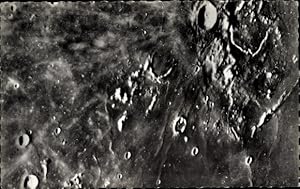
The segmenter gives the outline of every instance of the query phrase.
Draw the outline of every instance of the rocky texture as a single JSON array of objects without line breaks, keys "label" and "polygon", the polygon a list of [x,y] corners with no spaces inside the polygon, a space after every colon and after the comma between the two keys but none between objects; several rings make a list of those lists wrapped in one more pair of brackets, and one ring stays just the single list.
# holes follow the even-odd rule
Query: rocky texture
[{"label": "rocky texture", "polygon": [[214,1],[192,2],[147,2],[31,3],[1,3],[1,182],[2,188],[63,188],[122,187],[262,186],[297,186],[297,166],[298,117],[297,113],[298,63],[298,2],[281,0],[276,2],[258,1],[243,1],[225,2]]}]

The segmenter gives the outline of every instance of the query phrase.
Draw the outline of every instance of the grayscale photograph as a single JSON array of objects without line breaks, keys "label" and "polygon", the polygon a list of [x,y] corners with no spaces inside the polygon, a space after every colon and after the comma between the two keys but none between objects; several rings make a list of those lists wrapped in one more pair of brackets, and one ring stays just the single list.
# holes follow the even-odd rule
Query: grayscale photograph
[{"label": "grayscale photograph", "polygon": [[0,141],[1,189],[70,189],[131,188],[271,187],[297,187],[299,182],[299,135],[300,130],[299,119],[299,2],[295,0],[210,0],[188,1],[173,0],[169,1],[150,1],[4,2],[0,2],[0,112],[1,120]]}]

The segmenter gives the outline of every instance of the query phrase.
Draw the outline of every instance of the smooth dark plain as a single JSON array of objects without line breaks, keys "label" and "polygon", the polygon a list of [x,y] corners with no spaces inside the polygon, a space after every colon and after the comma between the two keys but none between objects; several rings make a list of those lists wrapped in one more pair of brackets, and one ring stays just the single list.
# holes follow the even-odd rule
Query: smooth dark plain
[{"label": "smooth dark plain", "polygon": [[299,186],[299,120],[298,97],[299,82],[298,1],[229,1],[205,0],[201,1],[151,1],[53,2],[4,2],[0,4],[1,33],[0,68],[1,87],[0,91],[1,121],[1,188],[35,189],[42,188],[126,188],[255,187],[286,187]]}]

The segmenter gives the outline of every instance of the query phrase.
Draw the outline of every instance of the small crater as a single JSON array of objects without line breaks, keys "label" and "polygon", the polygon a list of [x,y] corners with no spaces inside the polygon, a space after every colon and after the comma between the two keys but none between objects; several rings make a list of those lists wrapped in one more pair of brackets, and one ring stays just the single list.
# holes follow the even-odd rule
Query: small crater
[{"label": "small crater", "polygon": [[11,89],[16,90],[20,88],[20,84],[17,80],[12,78],[8,78],[7,89]]},{"label": "small crater", "polygon": [[185,118],[181,117],[177,120],[175,128],[175,131],[182,133],[185,131],[186,125],[187,123]]},{"label": "small crater", "polygon": [[245,158],[245,163],[246,165],[250,165],[252,162],[252,158],[253,157],[249,156]]},{"label": "small crater", "polygon": [[59,127],[57,127],[54,132],[57,137],[61,132],[61,128]]},{"label": "small crater", "polygon": [[15,90],[19,88],[19,84],[17,82],[16,84],[15,82],[14,87]]},{"label": "small crater", "polygon": [[24,188],[27,189],[35,189],[37,188],[39,184],[39,180],[37,176],[35,175],[29,175],[25,178],[24,183]]},{"label": "small crater", "polygon": [[156,180],[156,185],[160,185],[161,184],[161,180],[159,179]]},{"label": "small crater", "polygon": [[198,23],[200,27],[206,30],[211,30],[217,21],[217,15],[218,15],[216,7],[210,2],[209,1],[205,1],[200,9],[198,13]]},{"label": "small crater", "polygon": [[119,174],[118,172],[117,177],[120,181],[121,180],[123,176],[120,172]]},{"label": "small crater", "polygon": [[191,151],[191,155],[194,156],[196,156],[199,152],[199,151],[198,147],[193,147]]},{"label": "small crater", "polygon": [[27,134],[21,134],[23,135],[19,136],[18,141],[18,145],[19,143],[20,147],[24,148],[28,146],[30,142],[30,140],[31,140],[29,135]]},{"label": "small crater", "polygon": [[127,152],[124,154],[124,158],[125,160],[129,160],[131,157],[131,152],[127,151],[129,152]]},{"label": "small crater", "polygon": [[188,141],[188,137],[186,136],[184,136],[184,142],[187,143]]}]

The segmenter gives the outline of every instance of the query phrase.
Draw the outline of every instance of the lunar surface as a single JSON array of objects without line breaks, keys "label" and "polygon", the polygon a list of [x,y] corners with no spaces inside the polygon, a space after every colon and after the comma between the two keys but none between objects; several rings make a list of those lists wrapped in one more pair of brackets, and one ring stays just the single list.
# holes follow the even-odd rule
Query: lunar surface
[{"label": "lunar surface", "polygon": [[1,30],[0,34],[1,122],[1,189],[91,188],[131,187],[211,187],[298,186],[298,126],[299,46],[298,39],[299,17],[297,1],[227,1],[205,0],[201,1],[156,1],[49,2],[0,2]]}]

